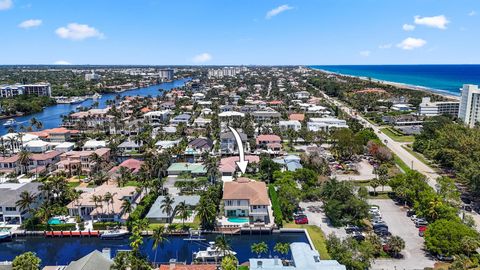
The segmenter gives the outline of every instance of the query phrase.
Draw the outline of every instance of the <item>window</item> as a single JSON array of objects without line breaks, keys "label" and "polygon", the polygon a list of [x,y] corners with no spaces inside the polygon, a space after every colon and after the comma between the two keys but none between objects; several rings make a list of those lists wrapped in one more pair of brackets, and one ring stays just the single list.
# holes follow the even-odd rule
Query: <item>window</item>
[{"label": "window", "polygon": [[16,207],[5,207],[5,211],[16,211]]}]

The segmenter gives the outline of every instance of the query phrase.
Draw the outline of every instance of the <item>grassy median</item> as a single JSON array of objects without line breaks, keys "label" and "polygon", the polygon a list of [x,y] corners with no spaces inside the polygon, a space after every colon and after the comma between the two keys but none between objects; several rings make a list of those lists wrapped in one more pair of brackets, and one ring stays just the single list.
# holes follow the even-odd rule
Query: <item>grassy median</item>
[{"label": "grassy median", "polygon": [[323,232],[318,226],[312,225],[300,225],[292,223],[286,223],[285,225],[284,223],[284,228],[298,228],[305,229],[307,230],[314,245],[316,250],[319,252],[321,259],[326,260],[331,259],[331,257],[327,250],[326,242],[326,238]]}]

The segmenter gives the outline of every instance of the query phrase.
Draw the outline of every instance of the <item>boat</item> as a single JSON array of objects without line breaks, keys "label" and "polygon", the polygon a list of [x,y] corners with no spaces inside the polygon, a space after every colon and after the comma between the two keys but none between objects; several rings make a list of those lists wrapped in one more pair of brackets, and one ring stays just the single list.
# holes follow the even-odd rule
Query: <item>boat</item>
[{"label": "boat", "polygon": [[103,232],[105,233],[100,234],[100,238],[105,239],[115,239],[122,238],[129,234],[130,233],[126,230],[124,230],[117,228],[115,228],[110,230]]},{"label": "boat", "polygon": [[0,241],[6,241],[11,239],[11,233],[8,231],[0,231]]},{"label": "boat", "polygon": [[75,104],[80,103],[86,100],[85,98],[79,97],[74,97],[70,99],[70,104]]},{"label": "boat", "polygon": [[8,119],[3,125],[3,126],[8,127],[16,126],[18,123],[17,124],[16,120],[12,119]]},{"label": "boat", "polygon": [[231,255],[236,255],[236,252],[230,250],[224,251],[219,250],[216,246],[214,242],[208,242],[209,245],[206,250],[195,252],[194,251],[193,256],[196,261],[200,261],[204,262],[209,261],[220,261],[224,256]]},{"label": "boat", "polygon": [[205,241],[206,239],[201,237],[201,231],[199,230],[190,230],[189,232],[189,236],[190,237],[182,239],[185,241]]},{"label": "boat", "polygon": [[97,100],[101,98],[103,96],[97,93],[96,92],[93,96],[92,94],[92,98],[93,100]]}]

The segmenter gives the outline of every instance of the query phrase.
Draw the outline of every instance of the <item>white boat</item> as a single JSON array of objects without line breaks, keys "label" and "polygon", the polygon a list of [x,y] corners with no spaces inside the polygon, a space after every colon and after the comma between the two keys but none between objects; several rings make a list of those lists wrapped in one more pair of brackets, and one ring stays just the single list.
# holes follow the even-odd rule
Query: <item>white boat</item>
[{"label": "white boat", "polygon": [[190,230],[189,233],[189,238],[185,238],[182,240],[187,241],[205,241],[206,239],[201,236],[201,231],[199,230]]},{"label": "white boat", "polygon": [[18,123],[17,124],[16,120],[12,119],[8,119],[3,125],[3,126],[8,127],[16,126]]},{"label": "white boat", "polygon": [[11,238],[11,233],[8,231],[0,231],[0,241],[7,240]]},{"label": "white boat", "polygon": [[236,252],[229,250],[225,251],[221,251],[216,247],[214,242],[209,242],[209,245],[206,250],[201,251],[193,253],[194,257],[195,260],[204,262],[209,261],[220,261],[224,256],[231,255],[236,255]]},{"label": "white boat", "polygon": [[100,235],[100,238],[105,239],[112,239],[121,238],[129,234],[130,233],[126,230],[124,230],[116,228],[116,229],[109,230],[105,232]]},{"label": "white boat", "polygon": [[92,98],[93,100],[97,100],[101,98],[103,96],[97,93],[96,92],[93,96],[92,94]]}]

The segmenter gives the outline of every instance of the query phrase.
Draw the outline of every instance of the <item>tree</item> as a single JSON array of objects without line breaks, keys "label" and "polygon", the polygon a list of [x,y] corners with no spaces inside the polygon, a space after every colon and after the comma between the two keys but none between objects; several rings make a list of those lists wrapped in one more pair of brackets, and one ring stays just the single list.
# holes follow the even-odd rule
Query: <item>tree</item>
[{"label": "tree", "polygon": [[18,161],[21,165],[21,171],[22,173],[26,173],[29,165],[32,154],[31,152],[22,149],[18,154]]},{"label": "tree", "polygon": [[377,172],[379,183],[382,187],[382,191],[384,191],[384,186],[388,184],[388,167],[386,164],[382,164],[378,167]]},{"label": "tree", "polygon": [[228,256],[224,256],[221,262],[221,269],[224,270],[237,270],[238,264],[238,259],[233,255],[226,255]]},{"label": "tree", "polygon": [[264,242],[263,241],[261,242],[252,244],[251,246],[251,250],[252,252],[257,254],[258,258],[260,258],[261,254],[265,254],[268,253],[268,245]]},{"label": "tree", "polygon": [[370,185],[373,189],[374,190],[374,194],[375,196],[377,195],[376,188],[378,188],[380,185],[380,181],[377,179],[372,179],[374,180],[370,181]]},{"label": "tree", "polygon": [[158,246],[169,240],[165,237],[165,227],[163,226],[157,226],[153,231],[151,238],[153,241],[152,249],[155,250],[155,254],[153,263],[155,264],[156,263],[157,253]]},{"label": "tree", "polygon": [[31,252],[26,252],[18,256],[16,256],[12,263],[13,270],[36,270],[40,269],[41,259],[37,257],[35,253]]},{"label": "tree", "polygon": [[230,243],[229,242],[227,238],[223,235],[220,235],[216,237],[215,242],[215,248],[220,252],[221,256],[226,256],[227,254],[231,249]]},{"label": "tree", "polygon": [[375,252],[375,249],[369,241],[363,241],[359,242],[354,239],[350,237],[342,240],[333,234],[328,235],[326,242],[328,253],[331,254],[332,258],[336,260],[340,263],[346,266],[347,269],[352,270],[362,270],[370,268],[371,262],[373,260],[373,256]]},{"label": "tree", "polygon": [[280,171],[280,165],[272,160],[271,158],[265,156],[261,156],[260,160],[259,169],[262,174],[261,176],[262,180],[267,181],[265,182],[269,183],[273,181],[273,173],[276,171]]},{"label": "tree", "polygon": [[362,141],[358,137],[354,136],[353,132],[349,129],[341,128],[343,129],[338,129],[333,132],[331,136],[332,142],[332,151],[335,156],[340,159],[350,159],[354,155],[361,153],[363,150]]},{"label": "tree", "polygon": [[124,199],[122,203],[121,210],[124,213],[129,213],[127,214],[131,213],[131,212],[133,208],[131,201],[128,199]]},{"label": "tree", "polygon": [[478,238],[478,237],[465,236],[462,240],[461,238],[461,243],[463,250],[468,257],[470,257],[472,253],[474,253],[480,246],[480,242]]},{"label": "tree", "polygon": [[464,238],[471,239],[469,238],[478,239],[478,233],[473,229],[455,220],[450,220],[440,219],[429,225],[428,229],[425,233],[425,245],[428,250],[433,253],[448,256],[466,254],[470,251],[464,249],[463,243]]},{"label": "tree", "polygon": [[387,244],[389,247],[390,252],[392,252],[394,257],[398,257],[398,255],[405,247],[405,242],[401,237],[397,236],[392,236],[387,240]]},{"label": "tree", "polygon": [[30,211],[30,207],[31,205],[34,201],[34,197],[31,193],[27,191],[23,191],[20,195],[20,199],[16,202],[16,206],[19,207],[20,211],[26,210]]},{"label": "tree", "polygon": [[289,243],[284,243],[278,242],[280,243],[276,243],[274,247],[274,251],[284,256],[288,254],[290,249],[290,247]]},{"label": "tree", "polygon": [[188,205],[187,205],[184,200],[183,202],[180,202],[175,209],[174,213],[178,213],[178,214],[182,220],[182,225],[184,225],[185,220],[189,218],[191,215],[191,213]]},{"label": "tree", "polygon": [[167,196],[165,196],[161,202],[161,204],[160,209],[167,214],[168,218],[168,222],[170,223],[172,222],[172,218],[171,216],[174,210],[173,207],[174,200],[169,193]]},{"label": "tree", "polygon": [[454,204],[457,205],[460,203],[460,193],[455,185],[455,181],[452,179],[448,177],[443,176],[436,179],[438,188],[438,194],[446,201]]},{"label": "tree", "polygon": [[144,257],[140,254],[134,254],[133,252],[129,251],[119,251],[114,259],[113,264],[111,267],[112,270],[148,270],[152,269],[151,266],[145,257]]}]

